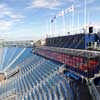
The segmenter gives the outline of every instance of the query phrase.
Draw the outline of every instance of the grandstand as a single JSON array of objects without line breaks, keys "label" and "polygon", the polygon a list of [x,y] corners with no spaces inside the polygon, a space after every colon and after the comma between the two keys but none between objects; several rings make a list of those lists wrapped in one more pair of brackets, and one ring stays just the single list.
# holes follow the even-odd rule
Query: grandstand
[{"label": "grandstand", "polygon": [[[0,100],[37,100],[68,100],[73,100],[73,94],[70,85],[68,84],[68,80],[66,79],[64,75],[63,75],[58,71],[61,66],[62,68],[62,64],[52,61],[46,59],[40,56],[32,54],[32,48],[26,48],[25,50],[19,58],[9,67],[5,70],[5,69],[3,66],[2,71],[4,68],[5,72],[5,79],[1,81],[0,88]],[[19,53],[20,51],[21,53],[22,48],[17,48],[13,47],[15,48],[4,48],[4,54],[6,61],[4,59],[3,64],[5,66],[7,66],[12,62],[11,58],[15,58]],[[12,54],[11,56],[11,52],[15,50],[16,51],[13,56]],[[14,73],[15,72],[14,69],[19,70]],[[5,55],[5,51],[7,52]]]},{"label": "grandstand", "polygon": [[[78,58],[76,57],[70,58],[72,57],[67,55],[67,57],[70,57],[69,61],[67,63],[65,58],[63,54],[63,59],[61,58],[60,57],[59,54],[62,55],[62,54],[54,52],[52,51],[51,53],[49,49],[50,49],[49,46],[42,46],[42,48],[39,44],[38,47],[36,45],[32,47],[16,45],[16,46],[10,44],[10,46],[5,46],[1,48],[0,47],[1,53],[1,59],[0,63],[1,69],[0,69],[2,73],[1,72],[0,79],[0,100],[82,100],[86,99],[87,100],[91,99],[91,95],[88,88],[86,81],[86,80],[76,74],[74,70],[69,71],[69,69],[65,70],[69,63],[69,66],[75,66],[80,64],[83,63],[83,59],[82,57]],[[54,57],[56,58],[58,54],[59,57],[56,59],[54,59]],[[86,93],[88,94],[83,94],[83,92]],[[45,52],[45,54],[43,50],[44,48]],[[47,50],[50,52],[45,51]],[[74,71],[74,74],[73,75],[73,71]],[[75,60],[76,62],[73,61]]]},{"label": "grandstand", "polygon": [[90,46],[92,42],[94,42],[98,41],[98,45],[99,43],[99,36],[96,34],[84,34],[80,33],[82,34],[69,35],[67,36],[63,36],[48,38],[46,40],[46,46],[57,47],[65,48],[80,49],[88,49],[89,48],[89,44]]}]

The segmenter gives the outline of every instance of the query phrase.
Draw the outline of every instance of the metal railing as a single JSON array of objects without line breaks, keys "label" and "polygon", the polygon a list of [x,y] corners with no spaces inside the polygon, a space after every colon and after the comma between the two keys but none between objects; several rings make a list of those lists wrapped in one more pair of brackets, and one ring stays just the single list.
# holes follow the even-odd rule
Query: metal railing
[{"label": "metal railing", "polygon": [[91,50],[93,51],[87,50],[76,49],[66,48],[52,47],[44,46],[40,46],[42,47],[36,47],[35,51],[37,49],[49,50],[61,53],[72,55],[83,57],[90,58],[94,58],[98,56],[100,57],[100,52],[99,51],[95,51]]}]

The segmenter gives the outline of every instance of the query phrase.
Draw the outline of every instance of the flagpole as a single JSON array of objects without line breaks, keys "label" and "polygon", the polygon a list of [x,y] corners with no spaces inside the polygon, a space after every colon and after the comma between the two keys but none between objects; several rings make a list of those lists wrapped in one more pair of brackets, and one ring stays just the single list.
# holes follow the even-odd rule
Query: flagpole
[{"label": "flagpole", "polygon": [[51,36],[52,38],[53,28],[53,23],[51,23]]},{"label": "flagpole", "polygon": [[52,36],[53,38],[54,30],[54,21],[52,24]]},{"label": "flagpole", "polygon": [[74,30],[74,7],[73,4],[71,9],[72,11],[71,15],[72,13],[71,18],[71,32],[75,31]]},{"label": "flagpole", "polygon": [[71,17],[72,18],[71,21],[71,33],[72,35],[73,27],[73,11]]},{"label": "flagpole", "polygon": [[49,26],[50,24],[49,29],[50,35],[51,37],[51,17],[49,20]]},{"label": "flagpole", "polygon": [[69,26],[70,30],[69,28],[70,33],[72,31],[74,31],[74,5],[71,6],[71,7],[64,10],[63,10],[51,19],[51,23],[50,27],[51,25],[51,30],[52,34],[52,36],[55,31],[56,25],[55,26],[56,22],[54,23],[53,23],[58,16],[61,16],[62,17],[63,31],[66,32],[65,20],[65,16],[63,16],[67,13],[71,13],[71,20],[69,17],[70,21],[69,22],[70,26],[69,24],[70,28]]},{"label": "flagpole", "polygon": [[73,8],[72,15],[72,22],[73,20],[72,25],[72,31],[74,34],[74,5],[72,5],[72,10]]},{"label": "flagpole", "polygon": [[80,26],[79,23],[80,25],[79,18],[79,10],[78,12],[78,32],[80,32],[79,29],[80,31]]},{"label": "flagpole", "polygon": [[63,15],[62,13],[63,26],[63,30],[65,36],[66,33],[65,32],[66,29],[65,28],[65,19],[64,10],[62,10]]},{"label": "flagpole", "polygon": [[[87,22],[86,16],[87,18],[86,6],[86,0],[84,0],[84,25],[86,29],[86,22],[87,24],[86,20]],[[86,30],[85,29],[85,31],[86,31]]]},{"label": "flagpole", "polygon": [[56,20],[55,18],[54,25],[54,35],[56,35]]},{"label": "flagpole", "polygon": [[53,24],[53,37],[55,35],[55,31],[56,23],[56,16],[54,16],[53,21],[54,19]]},{"label": "flagpole", "polygon": [[66,31],[67,29],[67,35],[70,35],[68,34],[69,30],[69,20],[67,20],[68,15],[66,18],[66,23],[67,27]]},{"label": "flagpole", "polygon": [[[84,23],[85,25],[84,25],[86,29],[86,1],[87,0],[84,0]],[[84,34],[86,34],[86,30],[85,28],[84,30]],[[86,47],[86,41],[85,43],[85,49]]]},{"label": "flagpole", "polygon": [[71,35],[72,23],[72,15],[70,15],[71,18],[69,22],[70,24],[70,31],[69,29]]}]

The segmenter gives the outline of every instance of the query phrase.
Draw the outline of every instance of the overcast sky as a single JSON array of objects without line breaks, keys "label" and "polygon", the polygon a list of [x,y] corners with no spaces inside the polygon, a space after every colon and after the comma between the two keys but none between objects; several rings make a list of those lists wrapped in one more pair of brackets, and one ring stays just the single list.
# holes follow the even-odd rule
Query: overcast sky
[{"label": "overcast sky", "polygon": [[[5,38],[8,39],[18,40],[29,39],[37,40],[37,39],[45,37],[46,34],[50,34],[50,27],[51,25],[49,20],[62,10],[64,10],[72,6],[72,4],[73,4],[75,8],[74,23],[74,27],[77,27],[78,25],[78,21],[77,20],[79,15],[79,26],[82,26],[84,22],[84,17],[83,19],[84,11],[84,0],[0,0],[0,36]],[[87,2],[87,23],[90,24],[96,24],[100,25],[99,23],[100,21],[100,0],[86,0]],[[61,35],[63,32],[64,26],[62,17],[58,17],[55,21],[55,33],[57,33]],[[71,25],[71,19],[72,13],[69,13],[64,15],[65,19],[65,27],[67,31]]]}]

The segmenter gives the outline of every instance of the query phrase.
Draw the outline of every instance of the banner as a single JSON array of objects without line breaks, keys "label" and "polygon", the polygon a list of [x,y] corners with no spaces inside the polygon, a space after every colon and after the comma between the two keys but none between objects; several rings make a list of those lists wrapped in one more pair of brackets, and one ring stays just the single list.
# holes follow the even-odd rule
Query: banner
[{"label": "banner", "polygon": [[51,19],[51,23],[53,23],[56,18],[56,16],[55,16]]},{"label": "banner", "polygon": [[74,12],[74,8],[75,9],[73,5],[69,8],[65,9],[65,14],[69,13],[70,12]]},{"label": "banner", "polygon": [[59,16],[63,16],[68,13],[73,12],[74,12],[74,8],[75,10],[74,5],[72,5],[72,6],[64,10],[63,10],[56,15],[51,19],[51,23],[53,23],[55,19]]},{"label": "banner", "polygon": [[63,10],[59,13],[58,14],[57,16],[64,16],[65,12]]}]

